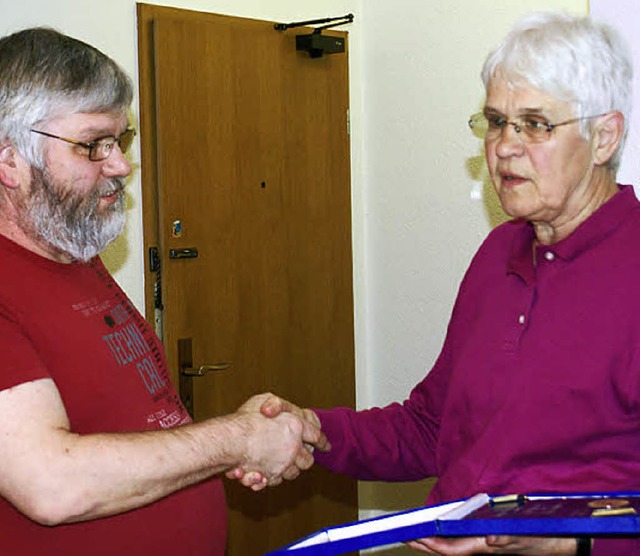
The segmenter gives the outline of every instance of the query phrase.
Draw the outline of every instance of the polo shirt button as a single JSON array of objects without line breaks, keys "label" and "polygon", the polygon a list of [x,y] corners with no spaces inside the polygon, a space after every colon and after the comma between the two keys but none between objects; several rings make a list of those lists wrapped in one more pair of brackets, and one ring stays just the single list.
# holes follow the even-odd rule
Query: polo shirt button
[{"label": "polo shirt button", "polygon": [[553,252],[549,251],[546,251],[544,257],[549,261],[553,261],[555,258],[555,256]]},{"label": "polo shirt button", "polygon": [[521,314],[518,318],[518,320],[519,324],[523,325],[524,324],[526,319],[524,314]]}]

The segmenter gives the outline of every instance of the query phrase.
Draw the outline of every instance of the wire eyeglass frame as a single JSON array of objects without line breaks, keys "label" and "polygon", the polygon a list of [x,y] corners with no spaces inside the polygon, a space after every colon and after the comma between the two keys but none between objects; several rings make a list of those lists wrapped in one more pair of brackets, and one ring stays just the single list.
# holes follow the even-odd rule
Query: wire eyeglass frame
[{"label": "wire eyeglass frame", "polygon": [[129,127],[119,137],[111,136],[106,136],[98,138],[90,142],[84,142],[52,134],[41,130],[31,129],[31,132],[83,147],[88,150],[88,158],[92,161],[99,161],[106,160],[110,155],[113,150],[113,146],[117,143],[123,155],[127,152],[131,145],[136,134],[135,128]]},{"label": "wire eyeglass frame", "polygon": [[564,126],[585,120],[592,119],[605,115],[606,113],[596,115],[573,118],[557,123],[551,123],[537,116],[526,116],[512,120],[497,116],[488,118],[482,111],[471,116],[467,122],[473,134],[482,139],[488,138],[493,139],[500,137],[508,125],[512,126],[520,139],[524,142],[531,143],[539,143],[547,141],[550,137],[553,130],[558,127]]}]

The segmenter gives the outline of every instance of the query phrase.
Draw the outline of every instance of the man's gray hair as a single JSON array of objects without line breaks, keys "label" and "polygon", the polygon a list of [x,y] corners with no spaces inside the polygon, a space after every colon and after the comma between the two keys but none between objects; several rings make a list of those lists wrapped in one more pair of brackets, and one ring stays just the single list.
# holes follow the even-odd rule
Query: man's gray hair
[{"label": "man's gray hair", "polygon": [[17,32],[0,39],[0,143],[11,142],[32,165],[42,168],[44,164],[40,138],[29,132],[32,128],[56,117],[72,113],[87,112],[100,113],[126,111],[133,99],[133,86],[130,78],[113,60],[92,46],[50,28],[38,27]]},{"label": "man's gray hair", "polygon": [[[516,23],[510,32],[486,60],[482,72],[482,77],[486,90],[491,79],[498,73],[514,88],[532,87],[561,100],[571,103],[576,117],[587,117],[615,111],[623,113],[625,124],[624,135],[617,151],[609,162],[609,167],[617,171],[627,133],[631,114],[633,70],[631,54],[625,41],[619,33],[611,27],[587,17],[578,17],[559,12],[538,12],[526,16]],[[581,122],[580,131],[586,139],[590,136],[590,121]]]}]

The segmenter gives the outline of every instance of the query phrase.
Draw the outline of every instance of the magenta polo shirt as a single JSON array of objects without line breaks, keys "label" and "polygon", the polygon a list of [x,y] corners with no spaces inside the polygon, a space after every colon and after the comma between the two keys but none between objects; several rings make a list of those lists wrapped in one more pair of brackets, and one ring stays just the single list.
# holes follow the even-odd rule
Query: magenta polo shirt
[{"label": "magenta polo shirt", "polygon": [[[640,490],[640,206],[630,186],[620,186],[620,191],[563,241],[550,246],[537,246],[533,265],[533,228],[524,221],[510,221],[493,230],[476,254],[461,285],[442,350],[433,368],[403,403],[357,412],[344,408],[317,411],[333,447],[329,454],[316,454],[318,462],[333,470],[367,480],[409,481],[436,475],[439,479],[427,502],[437,503],[485,492],[492,494],[520,492],[569,492],[613,490]],[[619,554],[612,544],[606,552],[596,547],[594,554]],[[640,553],[640,547],[627,545],[624,554]]]}]

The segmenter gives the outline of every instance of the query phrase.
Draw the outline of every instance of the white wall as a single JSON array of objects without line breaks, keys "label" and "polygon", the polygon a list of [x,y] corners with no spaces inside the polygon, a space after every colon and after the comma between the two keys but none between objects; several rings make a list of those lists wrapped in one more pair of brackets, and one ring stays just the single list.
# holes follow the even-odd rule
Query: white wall
[{"label": "white wall", "polygon": [[633,55],[635,71],[634,77],[633,110],[630,123],[630,130],[618,177],[618,182],[635,185],[636,195],[640,194],[640,158],[638,154],[640,147],[640,65],[640,37],[637,31],[640,24],[640,6],[637,0],[590,0],[590,14],[594,17],[610,23],[620,30],[627,40]]},{"label": "white wall", "polygon": [[366,2],[363,7],[364,153],[363,171],[366,195],[365,248],[367,290],[368,362],[366,399],[379,405],[402,397],[427,371],[438,353],[459,281],[478,245],[490,229],[502,218],[486,181],[480,143],[467,130],[468,116],[482,107],[483,91],[479,75],[484,58],[518,16],[534,9],[556,8],[583,14],[587,9],[585,0],[518,0],[449,1],[397,0],[393,2]]}]

